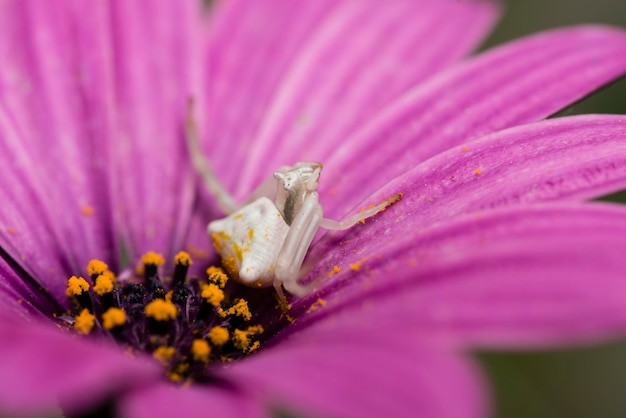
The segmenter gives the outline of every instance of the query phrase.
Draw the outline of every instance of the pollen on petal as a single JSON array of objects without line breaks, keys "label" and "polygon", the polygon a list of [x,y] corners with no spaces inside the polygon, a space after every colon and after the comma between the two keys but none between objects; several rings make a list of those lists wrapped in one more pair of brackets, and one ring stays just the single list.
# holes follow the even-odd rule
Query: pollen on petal
[{"label": "pollen on petal", "polygon": [[93,215],[94,211],[94,209],[93,207],[88,205],[84,205],[81,209],[82,214],[86,216],[90,216]]},{"label": "pollen on petal", "polygon": [[102,261],[95,259],[91,259],[93,260],[90,260],[87,267],[87,271],[88,275],[92,277],[100,275],[106,271],[108,270],[108,265]]},{"label": "pollen on petal", "polygon": [[211,350],[210,346],[209,346],[208,342],[202,339],[195,339],[192,344],[191,351],[192,356],[195,361],[207,363],[209,361],[209,357]]},{"label": "pollen on petal", "polygon": [[158,321],[166,321],[175,319],[177,315],[178,311],[177,307],[171,302],[161,299],[155,299],[146,305],[145,310],[145,314],[150,318],[152,318]]},{"label": "pollen on petal", "polygon": [[80,333],[85,335],[89,333],[92,329],[94,325],[95,321],[95,317],[90,313],[88,309],[83,309],[80,314],[76,316],[75,321],[76,319],[74,326],[76,330]]},{"label": "pollen on petal", "polygon": [[143,255],[141,261],[144,265],[153,265],[157,266],[162,265],[165,263],[164,259],[162,255],[158,253],[150,251]]},{"label": "pollen on petal", "polygon": [[81,295],[85,292],[89,290],[90,286],[88,282],[84,278],[80,277],[73,276],[68,279],[66,294],[68,297]]},{"label": "pollen on petal", "polygon": [[229,334],[228,330],[224,327],[218,326],[214,326],[209,332],[207,336],[211,342],[215,346],[222,346],[228,342],[229,338]]},{"label": "pollen on petal", "polygon": [[105,313],[102,314],[102,325],[105,329],[110,330],[114,328],[126,324],[126,315],[124,309],[118,308],[113,307],[108,309]]},{"label": "pollen on petal", "polygon": [[190,256],[187,252],[181,251],[177,253],[174,259],[176,264],[178,265],[189,266],[193,264],[192,260]]},{"label": "pollen on petal", "polygon": [[214,306],[218,306],[224,299],[224,293],[222,289],[220,289],[218,285],[211,283],[202,285],[202,291],[201,296],[209,303]]}]

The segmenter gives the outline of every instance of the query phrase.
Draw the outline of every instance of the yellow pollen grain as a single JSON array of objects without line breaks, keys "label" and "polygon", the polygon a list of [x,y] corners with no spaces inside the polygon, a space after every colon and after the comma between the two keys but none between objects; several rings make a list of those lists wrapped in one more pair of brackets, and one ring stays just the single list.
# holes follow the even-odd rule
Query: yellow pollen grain
[{"label": "yellow pollen grain", "polygon": [[231,306],[228,310],[224,311],[224,315],[235,315],[240,317],[247,321],[251,319],[252,315],[249,309],[247,301],[244,299],[239,299],[235,305]]},{"label": "yellow pollen grain", "polygon": [[227,329],[223,327],[219,326],[214,326],[209,332],[207,336],[213,345],[218,347],[223,345],[227,343],[229,339],[229,333]]},{"label": "yellow pollen grain", "polygon": [[241,247],[236,243],[233,244],[233,249],[238,262],[241,263],[243,260],[243,251]]},{"label": "yellow pollen grain", "polygon": [[112,292],[113,288],[113,283],[109,277],[104,275],[96,277],[96,283],[93,289],[100,297],[107,293]]},{"label": "yellow pollen grain", "polygon": [[327,276],[330,277],[340,272],[341,270],[339,266],[335,265],[334,265],[332,270],[329,272]]},{"label": "yellow pollen grain", "polygon": [[209,357],[211,350],[208,342],[202,339],[195,339],[192,344],[191,352],[193,359],[197,362],[202,362],[206,363],[209,361]]},{"label": "yellow pollen grain", "polygon": [[94,209],[93,207],[88,205],[85,205],[81,207],[81,213],[86,216],[90,216],[93,215],[94,211]]},{"label": "yellow pollen grain", "polygon": [[92,277],[95,276],[100,275],[106,271],[108,270],[108,265],[102,261],[97,259],[93,259],[91,260],[90,260],[87,266],[87,271],[88,275]]},{"label": "yellow pollen grain", "polygon": [[83,309],[77,317],[76,315],[74,327],[79,333],[86,335],[90,332],[94,325],[95,321],[95,317],[90,313],[88,309]]},{"label": "yellow pollen grain", "polygon": [[359,271],[361,267],[362,263],[360,262],[355,262],[357,263],[349,264],[350,269],[354,271]]},{"label": "yellow pollen grain", "polygon": [[172,302],[160,299],[155,299],[146,305],[145,310],[145,314],[149,317],[154,319],[158,321],[163,321],[172,320],[176,318],[178,311],[176,307]]},{"label": "yellow pollen grain", "polygon": [[482,174],[481,173],[481,169],[479,168],[475,170],[475,174],[478,175]]},{"label": "yellow pollen grain", "polygon": [[233,333],[233,345],[239,350],[244,351],[249,347],[250,343],[249,337],[247,332],[243,330],[236,329]]},{"label": "yellow pollen grain", "polygon": [[163,265],[165,262],[163,257],[161,254],[154,252],[148,252],[142,256],[141,261],[144,265],[157,265],[155,266]]},{"label": "yellow pollen grain", "polygon": [[465,146],[462,147],[462,152],[467,152],[468,150],[469,149]]},{"label": "yellow pollen grain", "polygon": [[228,277],[222,269],[218,267],[210,266],[212,267],[207,268],[206,273],[209,281],[216,284],[219,288],[224,288],[228,280]]},{"label": "yellow pollen grain", "polygon": [[84,278],[80,277],[73,276],[68,279],[66,294],[68,297],[80,295],[89,290],[90,286],[88,282]]},{"label": "yellow pollen grain", "polygon": [[7,233],[11,234],[11,235],[15,234],[15,229],[11,227],[7,227],[6,229]]},{"label": "yellow pollen grain", "polygon": [[178,265],[189,266],[193,264],[192,260],[190,256],[187,252],[181,251],[177,253],[174,259],[176,264]]},{"label": "yellow pollen grain", "polygon": [[248,237],[251,241],[253,239],[254,235],[254,230],[252,228],[248,228]]},{"label": "yellow pollen grain", "polygon": [[251,353],[255,351],[260,347],[260,342],[258,341],[256,341],[249,347],[248,352]]},{"label": "yellow pollen grain", "polygon": [[220,289],[218,285],[211,283],[202,285],[202,290],[201,295],[204,300],[214,306],[218,306],[224,299],[224,293],[222,289]]},{"label": "yellow pollen grain", "polygon": [[216,250],[216,252],[221,254],[222,250],[222,243],[221,239],[217,233],[213,233],[212,236],[212,238],[213,244]]},{"label": "yellow pollen grain", "polygon": [[327,302],[321,298],[318,298],[309,308],[306,313],[310,313],[318,309],[319,308],[326,306]]},{"label": "yellow pollen grain", "polygon": [[153,353],[153,357],[161,362],[165,366],[169,365],[175,353],[175,349],[172,347],[164,346],[160,346],[155,349]]},{"label": "yellow pollen grain", "polygon": [[118,308],[113,307],[108,309],[105,313],[102,314],[102,325],[105,329],[110,330],[118,326],[124,325],[126,322],[126,315],[124,309]]},{"label": "yellow pollen grain", "polygon": [[103,272],[101,276],[108,278],[112,282],[116,282],[117,280],[116,276],[115,275],[112,271],[108,270],[104,272]]}]

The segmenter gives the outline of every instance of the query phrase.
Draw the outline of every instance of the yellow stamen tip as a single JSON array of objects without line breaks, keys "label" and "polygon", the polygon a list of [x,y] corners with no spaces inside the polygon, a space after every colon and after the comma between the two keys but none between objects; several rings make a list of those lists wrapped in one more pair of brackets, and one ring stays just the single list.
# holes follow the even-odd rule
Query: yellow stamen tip
[{"label": "yellow stamen tip", "polygon": [[163,257],[161,254],[154,252],[147,252],[147,253],[143,255],[141,260],[144,265],[157,265],[155,266],[163,265],[165,262]]},{"label": "yellow stamen tip", "polygon": [[160,361],[163,365],[168,366],[171,361],[175,353],[175,349],[172,347],[164,346],[160,346],[155,349],[153,353],[153,357]]},{"label": "yellow stamen tip", "polygon": [[208,342],[202,339],[195,339],[192,344],[191,351],[192,356],[195,361],[207,363],[209,361],[209,357],[211,350]]},{"label": "yellow stamen tip", "polygon": [[158,321],[163,321],[172,320],[176,318],[178,311],[175,305],[171,302],[165,300],[159,299],[155,299],[146,305],[145,310],[145,314],[149,317],[154,319]]},{"label": "yellow stamen tip", "polygon": [[89,290],[90,286],[88,282],[84,278],[80,277],[73,276],[68,279],[66,294],[68,297],[80,295]]},{"label": "yellow stamen tip", "polygon": [[87,267],[87,271],[88,275],[92,277],[95,276],[100,275],[106,271],[108,270],[108,265],[102,261],[95,259],[91,259],[93,260],[90,260]]},{"label": "yellow stamen tip", "polygon": [[224,292],[216,284],[210,283],[202,285],[202,291],[201,296],[209,303],[214,306],[218,306],[224,299]]},{"label": "yellow stamen tip", "polygon": [[76,321],[74,325],[75,329],[80,333],[85,335],[89,333],[93,327],[95,322],[95,317],[87,309],[83,309],[78,316],[75,317]]},{"label": "yellow stamen tip", "polygon": [[175,255],[175,264],[179,265],[188,266],[192,265],[192,260],[190,256],[187,252],[181,251]]},{"label": "yellow stamen tip", "polygon": [[113,288],[113,283],[110,277],[105,275],[101,275],[96,278],[96,283],[93,289],[99,296],[103,296],[104,294],[112,292]]},{"label": "yellow stamen tip", "polygon": [[118,326],[124,325],[126,322],[126,315],[124,309],[118,308],[113,307],[108,309],[105,313],[102,314],[102,325],[105,329],[110,330]]},{"label": "yellow stamen tip", "polygon": [[219,288],[224,288],[228,280],[228,277],[222,269],[218,267],[210,266],[212,267],[207,268],[206,272],[209,282],[216,284]]},{"label": "yellow stamen tip", "polygon": [[229,339],[229,333],[227,329],[223,327],[219,326],[215,326],[208,332],[208,337],[212,344],[216,346],[221,346],[227,343]]}]

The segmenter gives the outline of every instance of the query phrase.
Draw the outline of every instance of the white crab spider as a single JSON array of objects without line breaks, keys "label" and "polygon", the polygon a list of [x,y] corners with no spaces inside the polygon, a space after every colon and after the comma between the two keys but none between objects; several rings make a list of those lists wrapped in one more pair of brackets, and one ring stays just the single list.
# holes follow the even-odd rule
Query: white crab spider
[{"label": "white crab spider", "polygon": [[[323,211],[317,190],[322,164],[315,162],[299,162],[292,166],[285,166],[274,172],[273,177],[268,179],[241,205],[237,205],[234,199],[219,181],[200,149],[198,136],[190,102],[186,126],[187,145],[194,169],[201,175],[207,188],[227,217],[209,223],[208,232],[213,237],[216,249],[223,259],[237,264],[229,267],[238,274],[237,280],[248,286],[265,287],[273,285],[280,297],[284,300],[282,286],[290,293],[301,296],[310,292],[314,284],[302,285],[297,281],[301,278],[301,268],[308,249],[318,229],[345,230],[383,210],[402,196],[397,195],[342,221],[323,218]],[[269,189],[274,181],[278,184],[274,193]]]}]

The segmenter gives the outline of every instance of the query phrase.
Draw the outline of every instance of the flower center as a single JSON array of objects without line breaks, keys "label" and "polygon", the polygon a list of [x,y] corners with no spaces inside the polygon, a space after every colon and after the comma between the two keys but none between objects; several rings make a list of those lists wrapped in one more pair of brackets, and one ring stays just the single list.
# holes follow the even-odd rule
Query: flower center
[{"label": "flower center", "polygon": [[91,260],[86,269],[92,283],[82,277],[71,276],[68,281],[66,295],[71,298],[73,306],[72,312],[59,318],[79,333],[113,338],[133,351],[142,351],[150,353],[166,367],[168,379],[177,382],[206,379],[209,365],[216,362],[231,362],[257,349],[261,343],[257,340],[264,329],[259,325],[249,324],[252,316],[245,298],[231,298],[223,290],[229,278],[220,267],[208,267],[205,279],[186,277],[192,262],[190,255],[182,251],[175,256],[175,268],[171,277],[160,277],[158,271],[164,260],[160,254],[149,252],[142,257],[142,263],[134,272],[118,279],[103,261]]}]

